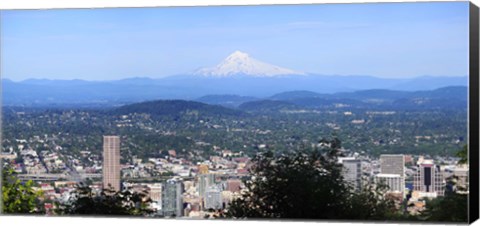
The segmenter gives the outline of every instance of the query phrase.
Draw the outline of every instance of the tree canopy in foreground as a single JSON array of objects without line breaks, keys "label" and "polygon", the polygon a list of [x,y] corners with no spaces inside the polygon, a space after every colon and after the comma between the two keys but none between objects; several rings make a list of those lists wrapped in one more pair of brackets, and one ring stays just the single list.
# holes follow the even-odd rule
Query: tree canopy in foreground
[{"label": "tree canopy in foreground", "polygon": [[147,197],[146,193],[141,193],[133,192],[127,189],[120,191],[115,191],[111,189],[103,189],[98,192],[86,185],[80,184],[66,203],[57,203],[55,213],[61,215],[116,215],[120,216],[124,215],[137,216],[146,216],[154,212],[149,207],[151,200]]},{"label": "tree canopy in foreground", "polygon": [[344,181],[342,174],[342,166],[338,161],[338,157],[342,156],[341,149],[341,142],[337,139],[321,141],[322,147],[312,150],[306,150],[285,154],[276,154],[270,151],[259,154],[252,160],[254,164],[251,169],[251,180],[246,181],[246,189],[241,198],[234,200],[226,212],[226,217],[241,218],[279,218],[302,219],[347,219],[380,220],[390,219],[393,215],[398,214],[393,201],[384,198],[384,190],[381,186],[377,188],[368,187],[360,191],[354,191],[352,187]]},{"label": "tree canopy in foreground", "polygon": [[43,213],[43,208],[39,205],[41,196],[42,194],[41,190],[35,190],[33,181],[21,182],[16,176],[14,170],[9,167],[3,167],[2,170],[2,188],[3,208],[3,212],[7,214],[22,214]]}]

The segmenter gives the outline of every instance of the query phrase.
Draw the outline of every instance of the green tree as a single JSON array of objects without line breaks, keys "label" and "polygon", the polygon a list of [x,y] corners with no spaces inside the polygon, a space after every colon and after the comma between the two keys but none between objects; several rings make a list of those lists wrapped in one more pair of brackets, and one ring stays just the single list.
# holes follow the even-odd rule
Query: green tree
[{"label": "green tree", "polygon": [[350,204],[348,207],[349,211],[350,212],[346,212],[343,218],[352,219],[385,220],[401,220],[401,212],[396,209],[394,201],[392,199],[388,199],[386,195],[385,195],[388,187],[382,184],[374,186],[370,185],[366,186],[360,192],[352,193],[347,199]]},{"label": "green tree", "polygon": [[460,158],[460,161],[459,159],[458,164],[468,164],[468,146],[466,145],[464,145],[463,148],[456,153],[456,156]]},{"label": "green tree", "polygon": [[430,200],[426,200],[426,205],[425,210],[420,213],[420,219],[429,221],[442,222],[468,222],[468,194],[459,194],[451,191],[447,191],[444,197],[440,197],[435,199]]},{"label": "green tree", "polygon": [[253,165],[250,171],[252,178],[246,182],[246,192],[238,199],[234,200],[225,213],[225,217],[240,218],[270,218],[313,219],[384,219],[395,210],[392,202],[382,199],[383,194],[381,190],[367,189],[357,193],[345,182],[342,176],[342,165],[338,163],[338,158],[341,154],[341,142],[337,139],[331,140],[322,140],[323,149],[307,150],[278,155],[270,151],[257,155],[253,160]]},{"label": "green tree", "polygon": [[37,213],[39,214],[44,212],[40,205],[41,201],[40,200],[42,194],[41,190],[35,190],[33,181],[22,182],[16,177],[16,173],[9,167],[7,167],[2,170],[3,177],[2,178],[3,212],[9,214],[33,213]]},{"label": "green tree", "polygon": [[70,199],[65,203],[56,203],[56,208],[55,213],[61,215],[121,215],[144,216],[151,215],[154,211],[148,207],[151,202],[151,199],[147,197],[146,192],[132,192],[127,189],[120,191],[115,191],[110,188],[102,190],[98,193],[88,186],[80,184],[73,193]]}]

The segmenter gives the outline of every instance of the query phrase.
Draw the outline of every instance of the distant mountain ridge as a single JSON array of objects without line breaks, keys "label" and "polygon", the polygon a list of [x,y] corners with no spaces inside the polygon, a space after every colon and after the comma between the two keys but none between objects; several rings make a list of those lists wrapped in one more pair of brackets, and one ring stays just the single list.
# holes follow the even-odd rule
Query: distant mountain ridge
[{"label": "distant mountain ridge", "polygon": [[[397,96],[403,91],[427,91],[449,86],[468,86],[468,76],[447,77],[443,76],[422,76],[414,78],[382,78],[364,75],[323,75],[298,71],[260,61],[241,51],[235,51],[214,67],[202,68],[193,72],[155,79],[146,77],[135,77],[110,81],[61,80],[41,79],[29,79],[19,82],[3,79],[2,85],[3,105],[16,106],[67,105],[103,104],[112,106],[145,101],[163,99],[176,99],[193,100],[210,95],[232,95],[238,97],[225,100],[210,98],[201,102],[216,104],[232,107],[236,107],[246,101],[240,97],[248,97],[260,99],[270,97],[276,94],[290,91],[295,92],[296,98],[303,96],[310,97],[305,91],[314,92],[318,94],[315,98],[329,96],[325,94],[343,93],[344,96],[338,94],[338,98],[356,99],[369,93],[356,93],[352,96],[351,92],[365,90],[386,90],[384,94]],[[371,101],[375,101],[373,97]]]},{"label": "distant mountain ridge", "polygon": [[[385,90],[366,90],[347,93],[321,94],[309,91],[291,91],[280,93],[264,98],[259,98],[229,95],[210,95],[199,98],[195,101],[183,100],[159,100],[130,103],[117,107],[110,105],[108,112],[113,115],[138,114],[148,114],[155,117],[164,117],[177,118],[185,116],[192,117],[246,117],[252,114],[300,112],[311,112],[315,110],[329,109],[346,111],[355,109],[388,110],[456,110],[467,109],[467,96],[468,88],[464,86],[450,86],[428,91],[417,91],[413,92]],[[96,107],[109,107],[100,102],[90,106]],[[75,107],[80,105],[49,105],[54,108],[65,106]]]},{"label": "distant mountain ridge", "polygon": [[[331,94],[322,94],[309,91],[291,91],[276,94],[270,97],[251,101],[246,100],[242,103],[238,105],[238,109],[250,112],[267,112],[283,110],[315,109],[332,108],[357,108],[388,109],[392,110],[399,109],[409,110],[416,109],[447,109],[460,108],[466,109],[467,105],[467,96],[468,88],[464,86],[450,86],[428,91],[416,91],[412,92],[406,91],[384,90],[365,90],[353,92],[346,92]],[[230,97],[238,101],[238,97],[230,95],[215,96],[216,99],[222,99],[223,102],[228,102]],[[203,102],[213,102],[208,98],[211,96],[206,96],[196,100]],[[223,105],[221,102],[216,104]]]},{"label": "distant mountain ridge", "polygon": [[[328,97],[324,94],[345,93],[344,96],[338,94],[339,98],[357,99],[361,96],[370,95],[366,92],[356,94],[353,98],[351,92],[365,90],[385,90],[384,94],[397,96],[403,91],[426,91],[448,86],[468,86],[468,77],[444,77],[424,76],[413,78],[383,78],[361,75],[342,76],[338,75],[321,75],[301,72],[266,63],[250,57],[247,53],[235,51],[216,66],[209,68],[203,68],[191,73],[177,75],[156,79],[145,77],[136,77],[110,81],[61,80],[39,79],[28,79],[18,83],[4,78],[2,84],[3,104],[8,105],[32,106],[37,105],[88,104],[93,103],[115,105],[162,99],[176,99],[193,100],[209,95],[229,95],[256,98],[266,98],[273,95],[289,91],[296,92],[297,98],[304,96],[312,97],[306,91],[318,93],[318,97]],[[230,99],[226,102],[216,100],[206,103],[214,103],[232,107],[238,106],[246,100],[240,98],[236,100]]]},{"label": "distant mountain ridge", "polygon": [[329,95],[325,94],[322,94],[310,91],[300,90],[302,91],[292,91],[276,94],[270,97],[270,99],[279,100],[285,100],[302,98],[325,97]]},{"label": "distant mountain ridge", "polygon": [[[342,98],[351,98],[351,92],[365,90],[388,90],[397,92],[412,91],[427,91],[449,86],[468,86],[468,77],[425,77],[410,79],[386,79],[364,76],[324,76],[318,75],[271,77],[202,77],[191,75],[182,76],[173,76],[159,79],[143,78],[135,78],[112,81],[56,80],[28,80],[19,82],[3,79],[2,84],[3,105],[16,106],[24,106],[74,104],[103,103],[107,105],[115,105],[162,99],[177,99],[194,100],[209,95],[230,95],[248,97],[261,99],[285,92],[295,91],[297,95],[305,95],[297,92],[301,90],[318,93],[314,95],[324,96],[336,93],[344,93]],[[424,87],[423,89],[413,89],[413,87],[401,87],[408,82],[417,84],[414,87]],[[234,107],[240,105],[238,98],[231,103]],[[354,95],[369,95],[361,92]],[[389,95],[387,91],[383,96]],[[452,95],[457,95],[455,90]],[[400,87],[396,89],[391,87]]]},{"label": "distant mountain ridge", "polygon": [[[253,114],[262,114],[302,112],[312,112],[313,110],[332,109],[340,109],[347,110],[360,109],[381,110],[453,110],[466,109],[467,105],[467,87],[457,87],[446,87],[430,91],[409,92],[405,91],[373,90],[368,90],[349,93],[326,94],[324,95],[313,92],[301,91],[294,91],[277,94],[271,97],[262,99],[254,99],[247,97],[240,97],[232,95],[225,95],[205,96],[196,101],[176,100],[161,100],[151,101],[129,104],[109,110],[110,113],[116,115],[135,114],[148,114],[154,117],[166,117],[177,118],[185,116],[204,117],[247,117]],[[229,106],[223,106],[228,99],[245,101],[235,107]],[[207,104],[199,101],[213,101],[218,100],[218,104]],[[369,101],[376,98],[377,102]]]}]

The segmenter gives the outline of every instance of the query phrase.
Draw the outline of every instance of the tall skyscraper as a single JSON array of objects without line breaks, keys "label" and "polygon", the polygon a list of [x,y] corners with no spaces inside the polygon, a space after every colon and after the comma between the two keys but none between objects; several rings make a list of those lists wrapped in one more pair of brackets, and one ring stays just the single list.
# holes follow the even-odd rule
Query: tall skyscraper
[{"label": "tall skyscraper", "polygon": [[183,200],[183,189],[184,191],[183,182],[181,179],[170,179],[163,183],[162,198],[162,207],[163,215],[169,217],[174,216],[179,217],[184,215]]},{"label": "tall skyscraper", "polygon": [[435,165],[433,160],[429,159],[425,159],[421,162],[419,164],[416,174],[414,175],[414,179],[413,190],[421,193],[421,196],[443,196],[444,194],[445,184],[443,180],[443,176],[440,170],[439,166]]},{"label": "tall skyscraper", "polygon": [[152,209],[156,210],[156,214],[162,215],[163,214],[161,211],[162,185],[161,183],[155,183],[153,184],[148,184],[149,190],[148,196],[152,201],[150,205],[152,208]]},{"label": "tall skyscraper", "polygon": [[377,174],[375,177],[375,184],[380,185],[378,184],[383,184],[388,186],[388,192],[396,192],[403,193],[405,188],[404,187],[404,180],[400,175],[396,174]]},{"label": "tall skyscraper", "polygon": [[[405,187],[405,156],[400,154],[384,154],[380,156],[380,162],[381,174],[377,181],[382,181],[387,182],[390,191],[398,191],[402,192],[402,195],[405,195],[404,191]],[[402,189],[398,189],[397,183],[398,181],[401,188]],[[393,175],[397,175],[401,178],[399,179]]]},{"label": "tall skyscraper", "polygon": [[360,191],[362,188],[362,167],[361,160],[349,159],[347,160],[342,160],[343,168],[344,168],[342,172],[345,181],[351,185],[355,191]]},{"label": "tall skyscraper", "polygon": [[120,183],[120,169],[120,138],[117,136],[104,136],[103,139],[103,187],[106,188],[112,187],[116,191],[120,191],[121,188]]},{"label": "tall skyscraper", "polygon": [[223,205],[222,201],[222,197],[221,192],[219,188],[215,186],[212,186],[208,188],[209,189],[205,192],[204,205],[204,209],[206,210],[213,209],[218,210],[216,209],[221,209]]},{"label": "tall skyscraper", "polygon": [[161,198],[162,184],[158,183],[154,183],[156,184],[150,184],[148,185],[150,189],[149,193],[149,197],[153,200],[151,201],[159,203],[161,202]]},{"label": "tall skyscraper", "polygon": [[210,173],[211,174],[199,174],[198,177],[198,187],[199,195],[203,198],[208,187],[215,185],[215,175]]},{"label": "tall skyscraper", "polygon": [[401,176],[402,177],[404,177],[405,169],[405,159],[404,155],[386,154],[384,154],[380,156],[380,161],[381,173],[384,174],[397,174]]}]

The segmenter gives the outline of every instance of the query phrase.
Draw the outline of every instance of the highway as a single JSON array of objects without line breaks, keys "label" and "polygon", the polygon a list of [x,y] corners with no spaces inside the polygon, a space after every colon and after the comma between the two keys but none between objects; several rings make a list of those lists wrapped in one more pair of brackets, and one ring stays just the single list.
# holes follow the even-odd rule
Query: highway
[{"label": "highway", "polygon": [[103,176],[100,174],[79,174],[77,171],[76,174],[24,174],[17,174],[17,178],[18,178],[23,181],[29,181],[27,180],[38,181],[51,181],[66,180],[79,182],[84,180],[87,178],[100,178]]}]

